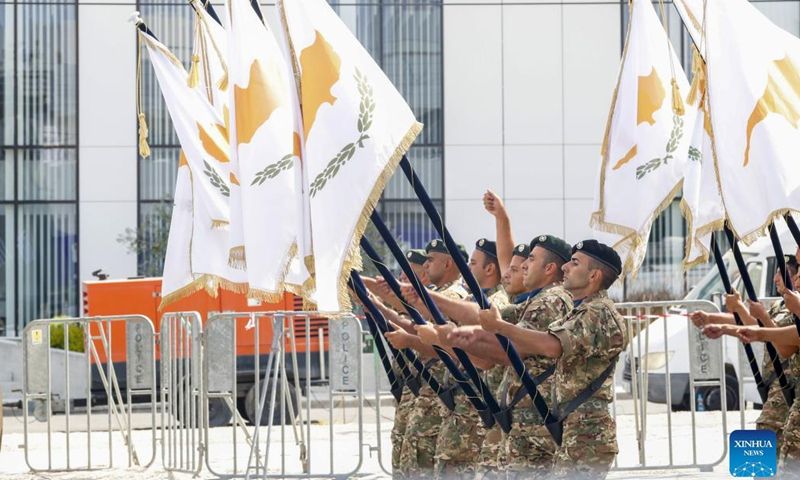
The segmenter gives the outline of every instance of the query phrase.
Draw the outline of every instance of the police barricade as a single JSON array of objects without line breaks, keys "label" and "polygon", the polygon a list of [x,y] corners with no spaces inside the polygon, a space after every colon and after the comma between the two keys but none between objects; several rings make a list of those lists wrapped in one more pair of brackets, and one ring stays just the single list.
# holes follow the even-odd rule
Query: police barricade
[{"label": "police barricade", "polygon": [[202,468],[203,449],[204,417],[202,404],[203,382],[201,371],[202,349],[201,345],[202,333],[202,322],[199,314],[195,312],[165,313],[161,319],[159,328],[161,361],[160,366],[160,397],[161,403],[160,426],[162,448],[161,453],[162,464],[165,470],[174,472],[199,473]]},{"label": "police barricade", "polygon": [[[312,327],[312,319],[321,316],[315,312],[218,313],[209,317],[203,336],[204,407],[206,420],[215,409],[214,416],[219,419],[219,409],[227,409],[232,421],[230,425],[211,427],[207,421],[205,426],[206,465],[209,471],[220,478],[237,478],[253,476],[274,478],[325,477],[348,477],[358,472],[362,466],[364,445],[362,372],[361,363],[362,331],[360,322],[350,314],[328,319],[329,341],[328,348],[330,372],[326,382],[311,382],[311,350],[316,345],[322,358],[326,345],[317,345],[323,335]],[[247,425],[237,410],[244,410],[251,425]],[[298,353],[303,353],[304,369],[298,359]]]},{"label": "police barricade", "polygon": [[[35,320],[27,325],[23,332],[23,383],[22,396],[24,427],[24,452],[27,465],[33,471],[72,471],[111,468],[127,459],[127,466],[148,467],[154,462],[156,447],[156,415],[155,334],[151,320],[140,315],[92,317]],[[46,423],[46,434],[30,430],[39,430],[29,420],[31,407],[36,419]],[[31,457],[32,445],[39,447],[46,442],[47,455]],[[134,436],[134,420],[137,428],[151,430]],[[53,411],[63,409],[65,416],[54,416]],[[123,448],[113,448],[121,440]],[[134,399],[138,407],[134,414]],[[93,390],[93,383],[101,387]]]},{"label": "police barricade", "polygon": [[[616,384],[626,385],[627,393],[621,396],[616,390],[612,408],[617,425],[619,452],[613,468],[620,471],[692,468],[707,472],[726,458],[728,446],[728,409],[744,409],[742,382],[737,387],[728,383],[736,382],[735,368],[737,339],[729,337],[710,341],[692,323],[688,315],[695,311],[720,312],[716,304],[703,300],[677,300],[656,302],[618,303],[617,308],[624,318],[630,342],[627,351],[620,356]],[[735,391],[739,391],[738,402],[728,406],[728,400]]]}]

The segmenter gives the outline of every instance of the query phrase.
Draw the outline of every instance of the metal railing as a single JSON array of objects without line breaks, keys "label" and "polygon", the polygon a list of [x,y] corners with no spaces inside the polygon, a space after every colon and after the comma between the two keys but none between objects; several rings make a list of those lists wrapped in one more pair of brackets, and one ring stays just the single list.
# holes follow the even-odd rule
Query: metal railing
[{"label": "metal railing", "polygon": [[[32,471],[69,471],[113,468],[116,457],[114,451],[115,433],[121,437],[129,466],[149,467],[155,459],[156,441],[156,420],[155,335],[152,322],[142,315],[111,317],[92,317],[36,320],[27,325],[23,332],[23,381],[22,400],[24,420],[24,450],[26,463]],[[149,397],[149,423],[146,416],[138,421],[151,429],[149,459],[141,457],[132,433],[134,398]],[[35,417],[46,423],[46,466],[35,464],[30,454],[32,439],[36,434],[29,431],[29,410],[32,402],[35,409]],[[53,379],[64,382],[64,412],[63,439],[63,449],[54,444],[53,419]],[[117,356],[114,339],[118,335],[124,335],[126,351],[121,357],[127,358],[125,384],[121,386],[114,360]],[[106,403],[105,425],[100,426],[93,419],[97,397],[104,395]],[[81,415],[85,423],[85,432],[73,431],[73,410],[78,410],[77,400],[83,400],[85,408]],[[77,325],[82,338],[83,352],[70,352],[70,340],[77,334],[70,327]],[[51,346],[51,333],[60,328],[63,332],[63,350]],[[105,435],[99,428],[107,429],[107,447],[101,450],[100,437]],[[76,449],[85,455],[85,462],[75,462],[73,453]],[[94,393],[92,385],[95,378],[100,382],[103,390]],[[63,358],[63,362],[56,362],[61,368],[54,368],[52,360],[54,356]],[[107,463],[97,463],[98,454],[107,455]],[[81,383],[81,392],[72,387],[73,381]]]},{"label": "metal railing", "polygon": [[[720,312],[716,305],[705,300],[622,303],[615,305],[625,319],[630,341],[626,354],[620,361],[623,366],[622,376],[630,385],[630,403],[636,444],[630,445],[620,438],[620,453],[614,463],[615,470],[655,470],[693,468],[708,472],[727,457],[728,413],[726,375],[735,361],[727,355],[734,338],[709,340],[691,322],[688,316],[693,311]],[[718,429],[719,435],[716,449],[710,449],[707,443],[703,445],[702,456],[698,452],[698,422],[702,418],[704,434],[708,435],[707,424]],[[698,411],[698,400],[715,398],[718,394],[719,409],[715,411]],[[617,423],[626,422],[623,401],[616,395],[612,407]],[[666,438],[647,430],[650,423],[666,421]],[[744,408],[741,371],[739,367],[739,410]],[[683,448],[677,453],[675,445],[685,446],[691,441],[691,450]],[[635,462],[620,462],[631,457],[637,458]],[[632,456],[625,450],[631,447],[636,450]],[[741,419],[744,428],[744,415]]]}]

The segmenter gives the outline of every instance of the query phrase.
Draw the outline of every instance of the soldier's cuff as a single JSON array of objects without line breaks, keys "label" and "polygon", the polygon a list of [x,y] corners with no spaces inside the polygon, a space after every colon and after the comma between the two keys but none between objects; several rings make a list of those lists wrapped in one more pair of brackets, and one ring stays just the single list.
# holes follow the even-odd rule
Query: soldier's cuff
[{"label": "soldier's cuff", "polygon": [[562,355],[568,355],[572,353],[574,347],[572,338],[568,331],[562,326],[560,325],[549,328],[548,333],[549,333],[557,338],[561,344],[562,350]]}]

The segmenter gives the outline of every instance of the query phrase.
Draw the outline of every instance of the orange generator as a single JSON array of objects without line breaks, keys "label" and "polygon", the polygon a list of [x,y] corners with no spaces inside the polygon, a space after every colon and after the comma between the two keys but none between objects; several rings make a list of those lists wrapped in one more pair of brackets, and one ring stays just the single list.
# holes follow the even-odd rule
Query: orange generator
[{"label": "orange generator", "polygon": [[[161,278],[133,278],[120,280],[87,281],[83,283],[83,316],[102,316],[143,315],[152,320],[157,334],[159,329],[161,315],[170,312],[199,312],[203,323],[214,313],[228,312],[302,311],[302,299],[290,293],[285,293],[281,302],[253,304],[244,295],[221,290],[216,298],[201,290],[175,302],[162,311],[158,310],[161,300]],[[287,340],[286,351],[297,351],[299,372],[293,372],[293,363],[287,358],[286,366],[290,381],[296,376],[304,386],[307,376],[314,383],[319,383],[321,379],[327,378],[327,372],[322,371],[323,365],[329,365],[327,356],[328,348],[328,324],[325,318],[311,318],[309,340],[307,349],[306,317],[296,317],[295,321],[295,336]],[[255,378],[254,358],[255,340],[253,329],[245,329],[244,321],[237,323],[236,363],[237,367],[237,406],[242,416],[254,423],[254,408],[246,403],[255,400],[254,382]],[[112,361],[122,389],[126,378],[126,341],[124,322],[112,323]],[[272,340],[271,322],[261,322],[260,329],[259,361],[262,375],[264,375]],[[209,404],[209,422],[219,425],[227,423],[230,419],[230,413],[226,406]],[[92,398],[102,401],[105,391],[95,369],[93,369],[92,388]],[[107,361],[104,348],[97,348],[99,359],[103,364]],[[310,356],[311,372],[306,372],[306,356]],[[156,362],[159,363],[159,350],[156,344]],[[160,368],[156,368],[157,382]]]}]

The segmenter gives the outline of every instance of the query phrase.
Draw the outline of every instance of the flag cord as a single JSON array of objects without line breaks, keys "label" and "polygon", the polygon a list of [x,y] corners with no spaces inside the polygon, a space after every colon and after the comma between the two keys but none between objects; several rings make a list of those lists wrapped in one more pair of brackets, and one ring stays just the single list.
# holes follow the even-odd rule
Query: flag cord
[{"label": "flag cord", "polygon": [[[150,148],[148,142],[149,131],[142,103],[142,44],[140,36],[142,34],[137,34],[137,44],[136,53],[137,57],[135,85],[136,93],[137,116],[139,139],[139,153],[142,158],[146,158],[150,156]],[[136,27],[139,28],[138,22]]]}]

